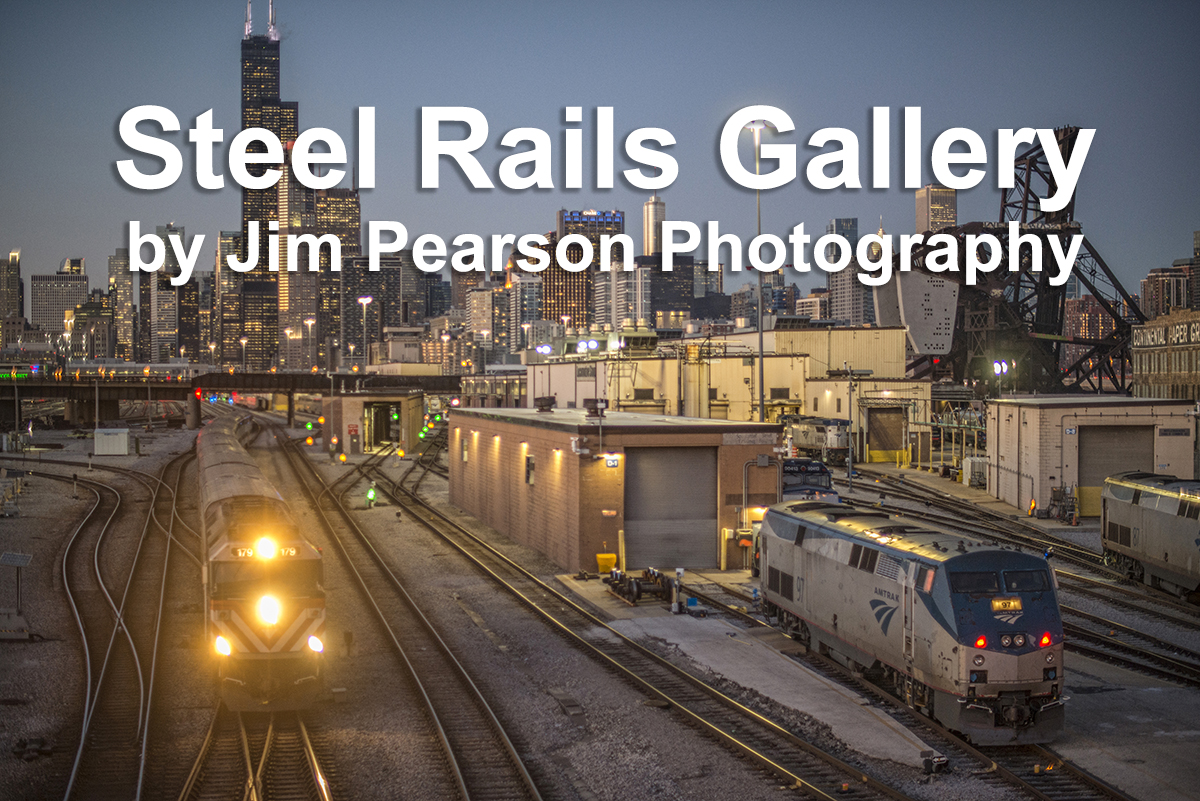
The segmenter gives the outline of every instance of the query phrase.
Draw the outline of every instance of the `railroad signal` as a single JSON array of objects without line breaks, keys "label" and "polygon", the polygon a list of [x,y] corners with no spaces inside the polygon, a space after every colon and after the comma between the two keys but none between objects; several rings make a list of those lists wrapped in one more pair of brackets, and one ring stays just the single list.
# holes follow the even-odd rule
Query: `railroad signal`
[{"label": "railroad signal", "polygon": [[442,418],[441,414],[436,414],[434,417],[434,422],[441,422]]},{"label": "railroad signal", "polygon": [[339,457],[340,462],[345,463],[346,463],[347,459],[347,455],[345,453],[341,453]]},{"label": "railroad signal", "polygon": [[310,436],[306,438],[306,444],[310,446],[314,444],[314,438]]},{"label": "railroad signal", "polygon": [[397,457],[401,459],[405,457],[405,451],[402,449],[398,449],[396,452]]},{"label": "railroad signal", "polygon": [[325,420],[324,416],[319,416],[317,419],[317,423],[320,425],[324,425],[325,421]]},{"label": "railroad signal", "polygon": [[368,508],[372,508],[376,501],[376,485],[373,481],[367,492],[367,504]]},{"label": "railroad signal", "polygon": [[198,401],[202,399],[202,389],[198,387],[194,389],[194,396]]},{"label": "railroad signal", "polygon": [[335,435],[330,438],[330,442],[331,446],[335,446],[337,445],[339,441],[338,437]]},{"label": "railroad signal", "polygon": [[314,427],[312,422],[310,422],[312,421],[306,422],[305,426],[307,431],[312,431]]}]

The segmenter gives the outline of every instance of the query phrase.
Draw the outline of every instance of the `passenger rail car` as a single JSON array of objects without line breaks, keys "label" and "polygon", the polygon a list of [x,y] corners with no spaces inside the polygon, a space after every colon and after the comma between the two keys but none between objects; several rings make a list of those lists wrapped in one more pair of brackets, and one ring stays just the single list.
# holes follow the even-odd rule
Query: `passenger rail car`
[{"label": "passenger rail car", "polygon": [[1200,481],[1183,480],[1173,476],[1140,472],[1125,472],[1107,478],[1102,493],[1101,532],[1106,564],[1125,572],[1132,579],[1200,604]]},{"label": "passenger rail car", "polygon": [[830,464],[846,464],[850,438],[849,420],[817,417],[813,416],[788,416],[785,420],[793,454],[797,456],[816,458]]},{"label": "passenger rail car", "polygon": [[236,436],[247,418],[228,415],[209,423],[198,435],[197,447],[204,562],[202,573],[206,606],[206,639],[217,651],[220,696],[234,710],[287,710],[308,707],[322,692],[322,656],[325,633],[325,606],[321,552],[300,534],[295,520],[277,489],[267,480]]},{"label": "passenger rail car", "polygon": [[1049,742],[1062,730],[1064,722],[1063,630],[1053,574],[1043,558],[934,530],[916,520],[817,501],[781,503],[767,510],[760,533],[765,611],[777,617],[784,631],[847,666],[865,670],[892,686],[909,705],[980,744]]}]

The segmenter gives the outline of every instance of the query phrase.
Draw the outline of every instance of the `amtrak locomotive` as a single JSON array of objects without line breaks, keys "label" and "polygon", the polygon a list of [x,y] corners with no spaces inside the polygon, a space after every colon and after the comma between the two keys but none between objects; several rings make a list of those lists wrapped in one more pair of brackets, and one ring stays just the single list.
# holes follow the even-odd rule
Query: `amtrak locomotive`
[{"label": "amtrak locomotive", "polygon": [[322,656],[325,631],[325,606],[321,552],[301,535],[291,512],[275,487],[267,480],[237,438],[241,423],[231,415],[210,423],[198,435],[197,446],[204,563],[202,572],[206,604],[206,639],[217,652],[220,696],[230,708],[237,711],[299,709],[309,705],[322,693]]},{"label": "amtrak locomotive", "polygon": [[1200,604],[1200,482],[1180,479],[1173,476],[1140,472],[1126,472],[1107,478],[1102,494],[1101,532],[1106,564],[1125,572],[1130,578]]},{"label": "amtrak locomotive", "polygon": [[786,432],[794,455],[817,458],[829,464],[846,464],[850,440],[850,425],[848,420],[807,416],[787,416],[782,419],[786,426]]},{"label": "amtrak locomotive", "polygon": [[1050,742],[1064,725],[1063,630],[1053,573],[1043,558],[935,530],[917,520],[817,501],[776,504],[766,512],[760,533],[764,608],[788,634],[849,667],[861,668],[892,687],[909,705],[980,744]]}]

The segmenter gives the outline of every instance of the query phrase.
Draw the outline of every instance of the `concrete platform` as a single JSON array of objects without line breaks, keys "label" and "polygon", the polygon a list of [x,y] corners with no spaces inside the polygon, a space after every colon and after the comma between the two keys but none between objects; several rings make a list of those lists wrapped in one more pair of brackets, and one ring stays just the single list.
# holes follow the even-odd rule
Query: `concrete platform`
[{"label": "concrete platform", "polygon": [[[566,574],[558,579],[571,591],[610,617],[613,628],[634,639],[654,638],[675,646],[691,659],[723,677],[798,712],[807,714],[829,726],[834,736],[866,757],[919,767],[933,749],[886,714],[855,693],[812,672],[787,656],[802,646],[772,629],[746,630],[716,617],[701,618],[671,614],[668,606],[660,602],[644,601],[634,608],[607,591],[607,586],[598,580],[580,581]],[[746,571],[731,571],[729,579],[721,583],[736,584]]]}]

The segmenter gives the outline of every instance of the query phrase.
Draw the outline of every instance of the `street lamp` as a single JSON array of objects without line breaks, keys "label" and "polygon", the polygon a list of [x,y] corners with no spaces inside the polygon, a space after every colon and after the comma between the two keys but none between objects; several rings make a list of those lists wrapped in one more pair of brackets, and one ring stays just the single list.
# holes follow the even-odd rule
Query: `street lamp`
[{"label": "street lamp", "polygon": [[315,368],[315,359],[313,356],[313,342],[311,333],[313,324],[316,322],[315,318],[307,318],[303,321],[307,328],[307,338],[306,355]]},{"label": "street lamp", "polygon": [[215,365],[215,351],[216,343],[211,341],[208,345],[210,352],[210,365]]},{"label": "street lamp", "polygon": [[285,366],[290,366],[293,328],[284,328],[285,340],[285,348],[283,351],[283,359],[282,361]]},{"label": "street lamp", "polygon": [[521,327],[523,331],[523,350],[528,350],[528,332],[531,328],[531,324],[527,322],[528,323],[522,323]]},{"label": "street lamp", "polygon": [[242,337],[239,341],[241,345],[242,349],[242,364],[243,372],[246,372],[246,346],[248,342],[248,337]]},{"label": "street lamp", "polygon": [[565,330],[569,324],[571,317],[568,315],[564,315],[560,318],[564,327],[564,336],[566,332]]},{"label": "street lamp", "polygon": [[[757,320],[759,355],[758,362],[758,392],[759,422],[765,422],[764,354],[764,333],[763,329],[764,307],[764,299],[763,295],[764,283],[762,270],[756,270],[757,276]],[[753,120],[744,127],[753,132],[755,153],[755,176],[760,176],[761,131],[770,124],[762,120]],[[760,238],[762,233],[761,218],[761,190],[756,188],[757,233]]]},{"label": "street lamp", "polygon": [[369,342],[367,332],[367,307],[374,299],[370,296],[358,297],[357,302],[362,305],[363,333],[363,341],[364,361],[369,363]]}]

